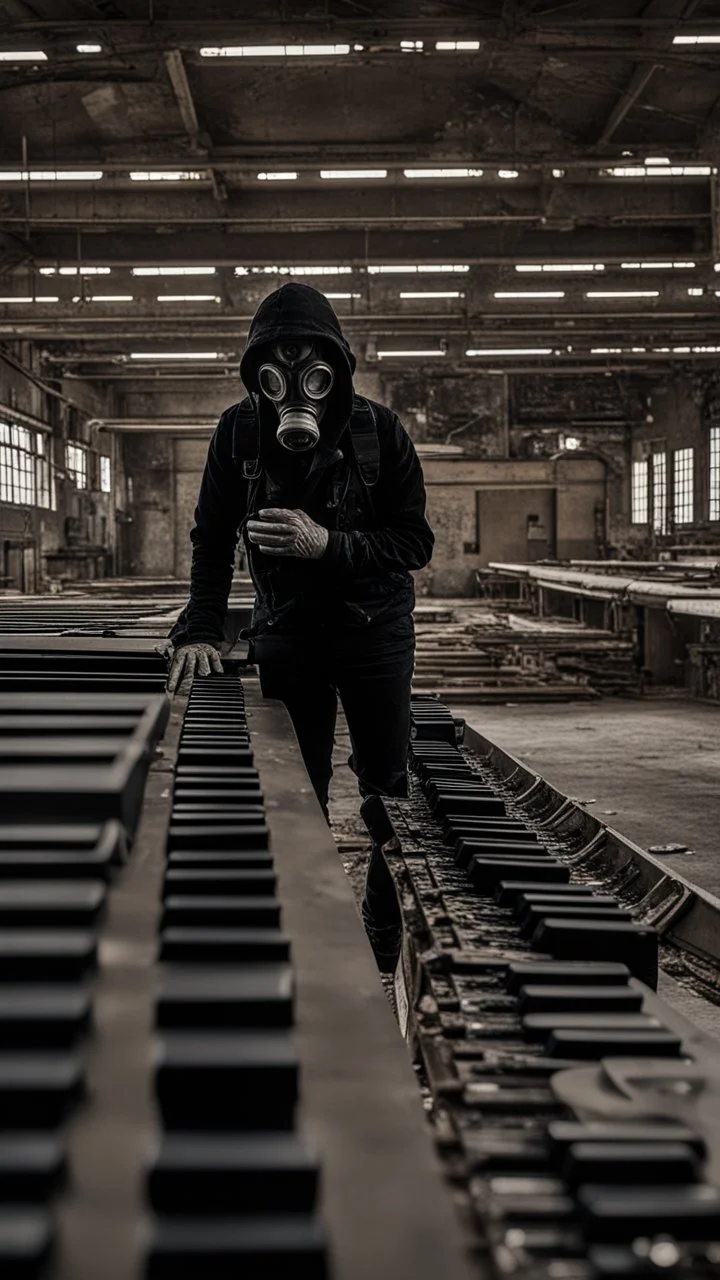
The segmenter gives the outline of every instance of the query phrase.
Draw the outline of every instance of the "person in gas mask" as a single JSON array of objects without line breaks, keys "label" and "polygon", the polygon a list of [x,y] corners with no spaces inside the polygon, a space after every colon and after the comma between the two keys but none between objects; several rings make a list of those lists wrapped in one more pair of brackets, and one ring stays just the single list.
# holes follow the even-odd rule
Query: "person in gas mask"
[{"label": "person in gas mask", "polygon": [[[435,540],[425,514],[426,499],[422,471],[411,440],[391,409],[354,394],[353,379],[356,362],[328,298],[309,286],[289,282],[263,300],[252,322],[239,370],[249,396],[223,413],[209,446],[191,537],[193,551],[189,602],[169,636],[174,646],[168,688],[172,693],[183,676],[222,670],[219,653],[238,537],[242,535],[256,596],[249,636],[251,659],[257,663],[263,695],[284,702],[291,716],[308,773],[326,818],[338,700],[342,703],[351,737],[350,761],[362,795],[406,796],[411,682],[414,658],[414,586],[411,572],[428,564]],[[380,968],[394,968],[400,941],[399,914],[390,876],[379,848],[372,849],[362,910]]]}]

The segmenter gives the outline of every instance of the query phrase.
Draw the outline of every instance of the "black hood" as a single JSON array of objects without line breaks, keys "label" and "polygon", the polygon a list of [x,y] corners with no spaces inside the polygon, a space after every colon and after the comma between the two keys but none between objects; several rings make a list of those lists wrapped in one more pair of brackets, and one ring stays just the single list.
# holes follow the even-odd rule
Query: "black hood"
[{"label": "black hood", "polygon": [[323,344],[323,355],[334,369],[335,379],[321,427],[321,433],[324,443],[333,446],[344,429],[352,413],[353,389],[352,379],[356,366],[356,359],[344,335],[335,311],[323,293],[308,285],[287,283],[265,298],[257,309],[250,326],[246,346],[240,362],[240,375],[248,392],[258,392],[257,372],[270,344],[289,339],[312,338]]}]

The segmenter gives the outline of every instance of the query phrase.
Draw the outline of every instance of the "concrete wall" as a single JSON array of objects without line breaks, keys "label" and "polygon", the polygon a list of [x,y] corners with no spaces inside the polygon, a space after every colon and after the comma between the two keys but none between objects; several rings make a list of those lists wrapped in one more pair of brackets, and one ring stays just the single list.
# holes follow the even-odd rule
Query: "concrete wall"
[{"label": "concrete wall", "polygon": [[[418,576],[418,590],[424,594],[443,596],[472,594],[475,570],[497,559],[521,561],[536,557],[533,516],[544,517],[547,545],[541,552],[563,558],[572,554],[591,559],[599,553],[595,537],[595,508],[604,504],[605,466],[595,459],[569,458],[559,463],[548,460],[505,460],[490,462],[465,459],[429,459],[424,466],[428,497],[428,514],[436,535],[436,546],[432,564]],[[483,500],[490,499],[492,520],[483,522]]]}]

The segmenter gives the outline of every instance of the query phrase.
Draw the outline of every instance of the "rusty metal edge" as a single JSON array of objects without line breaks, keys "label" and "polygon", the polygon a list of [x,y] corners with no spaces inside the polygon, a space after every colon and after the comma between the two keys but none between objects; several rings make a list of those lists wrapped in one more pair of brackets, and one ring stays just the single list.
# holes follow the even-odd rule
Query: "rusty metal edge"
[{"label": "rusty metal edge", "polygon": [[[720,968],[720,899],[695,885],[675,871],[670,871],[648,852],[608,825],[602,822],[545,780],[542,776],[480,733],[466,725],[463,734],[463,744],[504,779],[521,778],[526,784],[526,789],[542,786],[545,794],[558,802],[555,813],[572,814],[592,833],[591,839],[602,838],[604,856],[618,871],[627,870],[630,862],[637,887],[646,896],[663,883],[666,894],[682,900],[682,910],[661,930],[665,941],[673,943],[679,950],[688,952],[715,968]],[[551,816],[547,825],[553,826]]]}]

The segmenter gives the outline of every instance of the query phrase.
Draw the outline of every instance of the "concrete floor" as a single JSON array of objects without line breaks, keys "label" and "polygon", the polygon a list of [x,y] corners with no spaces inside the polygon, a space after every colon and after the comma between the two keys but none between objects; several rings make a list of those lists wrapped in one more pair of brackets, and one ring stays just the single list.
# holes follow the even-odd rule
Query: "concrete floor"
[{"label": "concrete floor", "polygon": [[591,804],[592,813],[643,847],[672,844],[686,845],[691,852],[661,855],[664,863],[704,889],[720,897],[720,708],[695,701],[649,698],[640,700],[604,700],[596,703],[510,706],[454,707],[472,727],[532,767],[565,794]]}]

